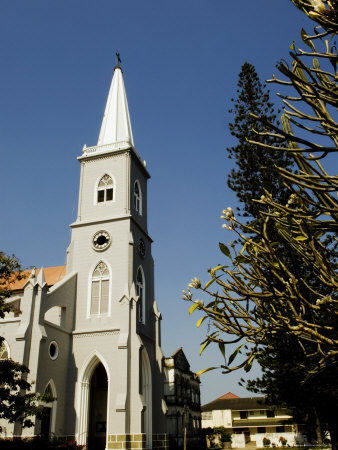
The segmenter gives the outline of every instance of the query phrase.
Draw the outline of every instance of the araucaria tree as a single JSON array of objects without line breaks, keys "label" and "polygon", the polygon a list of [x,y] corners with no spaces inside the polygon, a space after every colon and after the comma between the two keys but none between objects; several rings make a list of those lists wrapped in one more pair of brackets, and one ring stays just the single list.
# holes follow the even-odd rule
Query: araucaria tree
[{"label": "araucaria tree", "polygon": [[[238,96],[234,103],[234,122],[230,124],[230,133],[238,139],[238,145],[227,149],[231,158],[235,161],[236,165],[228,177],[228,186],[237,194],[241,208],[237,208],[238,214],[246,217],[248,222],[260,218],[262,205],[252,200],[262,198],[267,190],[274,201],[281,204],[286,204],[292,192],[288,189],[283,176],[276,167],[291,170],[295,164],[291,154],[278,149],[279,140],[264,133],[265,127],[255,119],[253,115],[261,117],[266,121],[276,124],[274,110],[269,98],[269,93],[261,83],[254,67],[245,62],[239,75]],[[306,429],[311,437],[322,443],[325,424],[329,422],[329,417],[334,417],[333,410],[337,405],[338,397],[328,381],[338,377],[338,366],[331,367],[322,374],[317,375],[311,382],[303,383],[308,374],[308,366],[303,350],[297,349],[297,343],[292,335],[281,332],[268,336],[261,348],[257,359],[264,373],[260,379],[248,381],[247,389],[265,394],[267,403],[282,405],[292,410],[294,416],[301,423],[308,425]],[[279,241],[278,252],[283,263],[297,278],[301,277],[315,290],[326,296],[332,292],[316,279],[296,250],[290,245],[288,240],[281,237],[273,221],[270,221],[268,234],[271,241]],[[310,301],[316,302],[317,297],[306,289],[302,289],[302,294],[307,295]],[[310,352],[314,349],[311,343],[304,343],[307,347],[306,352]],[[263,147],[249,141],[254,140],[269,146]],[[278,287],[279,281],[270,276],[270,280]],[[257,132],[263,132],[262,138]]]},{"label": "araucaria tree", "polygon": [[[315,383],[316,377],[329,377],[331,368],[338,365],[338,280],[334,240],[330,246],[324,242],[329,234],[335,239],[338,227],[338,203],[336,197],[338,178],[327,173],[323,166],[323,159],[337,151],[338,135],[338,125],[334,117],[338,103],[338,91],[336,69],[338,60],[334,40],[338,31],[338,4],[327,0],[293,0],[295,4],[319,25],[311,36],[302,29],[301,36],[308,49],[296,49],[294,45],[290,52],[291,62],[282,61],[277,65],[283,79],[275,77],[270,81],[279,84],[288,90],[282,97],[285,106],[280,126],[260,114],[252,114],[256,124],[257,138],[249,138],[249,143],[263,149],[278,149],[294,159],[298,171],[291,171],[287,168],[277,167],[279,175],[283,177],[285,188],[290,192],[287,201],[278,200],[267,188],[260,197],[253,199],[259,206],[259,214],[254,223],[244,224],[236,219],[231,208],[224,210],[225,227],[237,232],[240,247],[233,244],[229,248],[220,243],[221,250],[226,258],[225,264],[209,270],[210,279],[204,287],[196,277],[191,283],[184,297],[191,302],[190,313],[198,309],[203,315],[198,322],[198,327],[206,318],[213,324],[202,345],[201,352],[211,343],[217,343],[224,354],[225,343],[239,343],[237,350],[228,357],[222,367],[225,372],[242,367],[249,371],[253,360],[263,355],[263,351],[269,346],[273,353],[280,337],[292,343],[300,354],[298,375],[304,374],[299,383]],[[283,247],[291,247],[306,269],[306,275],[294,270],[283,258]],[[334,416],[329,424],[333,448],[337,449],[338,424]],[[192,295],[191,288],[204,292],[209,301],[195,300]],[[276,143],[261,141],[266,137],[273,139]]]},{"label": "araucaria tree", "polygon": [[[29,427],[34,424],[32,420],[34,416],[42,418],[42,408],[39,403],[41,401],[51,401],[50,396],[37,394],[31,391],[32,387],[31,383],[26,380],[29,372],[28,368],[8,358],[7,352],[3,344],[4,339],[0,335],[0,419],[5,419],[12,423],[16,422],[20,424],[24,427]],[[0,252],[0,318],[4,318],[11,309],[6,300],[11,294],[10,286],[15,280],[24,276],[21,270],[21,266],[15,256],[6,255],[4,252]]]},{"label": "araucaria tree", "polygon": [[234,114],[234,122],[229,124],[230,133],[237,139],[237,145],[227,149],[229,158],[235,161],[236,165],[229,174],[227,184],[236,194],[241,204],[241,209],[238,208],[239,214],[252,219],[259,216],[260,206],[251,199],[260,198],[264,193],[264,187],[267,188],[276,201],[286,203],[289,194],[285,187],[283,177],[278,173],[276,166],[289,169],[294,165],[293,157],[275,148],[270,148],[274,144],[278,147],[278,141],[271,136],[265,135],[259,138],[260,142],[271,145],[269,148],[262,148],[258,145],[250,143],[249,140],[257,140],[257,131],[265,131],[265,126],[258,123],[252,115],[253,114],[263,117],[271,123],[276,123],[276,116],[269,92],[260,80],[254,66],[246,62],[242,66],[238,81],[237,98],[232,100],[233,106],[229,112]]}]

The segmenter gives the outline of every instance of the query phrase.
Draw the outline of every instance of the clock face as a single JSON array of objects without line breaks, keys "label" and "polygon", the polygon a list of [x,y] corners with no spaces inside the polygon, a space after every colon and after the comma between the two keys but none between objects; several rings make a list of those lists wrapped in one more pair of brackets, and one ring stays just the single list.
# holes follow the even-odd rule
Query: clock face
[{"label": "clock face", "polygon": [[141,257],[144,258],[146,254],[146,248],[144,240],[141,237],[138,242],[138,252]]},{"label": "clock face", "polygon": [[111,238],[108,232],[104,231],[98,231],[93,237],[92,242],[93,248],[97,251],[102,251],[106,249],[110,246],[111,242]]}]

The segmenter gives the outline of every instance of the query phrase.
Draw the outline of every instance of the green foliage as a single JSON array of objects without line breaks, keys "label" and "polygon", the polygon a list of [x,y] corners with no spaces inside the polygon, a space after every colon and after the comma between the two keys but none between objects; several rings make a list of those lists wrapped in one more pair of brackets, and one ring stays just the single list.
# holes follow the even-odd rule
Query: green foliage
[{"label": "green foliage", "polygon": [[28,368],[10,359],[0,360],[0,419],[5,419],[12,423],[17,422],[21,423],[23,427],[30,427],[34,425],[31,417],[35,416],[42,419],[42,410],[39,405],[39,401],[49,401],[52,399],[48,396],[42,396],[36,393],[30,392],[32,387],[27,380],[27,376],[29,372]]},{"label": "green foliage", "polygon": [[[337,112],[338,94],[336,70],[338,59],[334,39],[338,33],[337,2],[315,0],[293,0],[314,20],[322,26],[316,28],[313,36],[301,30],[301,39],[308,47],[304,50],[291,46],[291,64],[283,60],[277,66],[284,79],[273,77],[271,81],[294,91],[280,96],[285,104],[280,126],[274,122],[273,113],[269,119],[266,110],[256,113],[237,105],[238,128],[234,129],[241,144],[232,154],[242,164],[245,160],[245,167],[239,165],[239,171],[231,174],[229,186],[235,190],[240,200],[245,204],[243,215],[256,219],[250,223],[243,223],[236,219],[231,208],[223,210],[224,228],[237,232],[237,239],[231,247],[230,256],[220,247],[228,265],[209,270],[211,280],[204,286],[195,278],[184,295],[184,299],[193,302],[209,323],[207,335],[202,346],[238,343],[237,349],[221,366],[225,373],[241,368],[248,371],[256,358],[264,369],[262,379],[250,382],[252,390],[265,393],[272,403],[292,405],[295,416],[301,412],[317,430],[320,421],[327,421],[333,448],[337,449],[338,437],[337,414],[338,400],[335,388],[338,371],[338,285],[336,239],[338,228],[338,204],[337,199],[338,177],[327,174],[321,160],[337,152],[338,140],[338,123],[334,118]],[[257,177],[261,177],[260,169],[268,166],[267,158],[279,179],[277,187],[267,179],[256,183],[255,178],[250,172],[257,152],[268,152],[258,164]],[[297,171],[272,160],[274,151],[294,160]],[[202,291],[209,299],[194,301],[191,289]],[[246,101],[248,105],[254,96],[249,85]],[[253,127],[256,132],[243,138]],[[239,103],[245,98],[240,96]]]},{"label": "green foliage", "polygon": [[55,450],[59,449],[70,450],[82,450],[85,446],[80,445],[73,441],[64,441],[55,439],[49,440],[43,439],[34,437],[36,438],[14,439],[0,439],[0,444],[1,450]]},{"label": "green foliage", "polygon": [[227,443],[225,442],[230,442],[232,441],[231,434],[222,426],[218,426],[220,427],[214,427],[213,429],[213,433],[219,436],[219,439],[222,444]]},{"label": "green foliage", "polygon": [[[326,64],[336,58],[333,48],[327,40],[320,53],[316,48],[312,38],[302,35],[302,39],[311,40],[316,61],[311,69],[301,58],[308,53],[302,51],[290,53],[293,59],[291,67],[283,60],[277,67],[289,81],[281,81],[274,77],[272,81],[293,87],[299,96],[282,96],[286,107],[282,120],[282,129],[268,119],[265,110],[263,115],[251,113],[249,121],[254,118],[256,124],[264,127],[263,131],[257,130],[257,140],[246,140],[252,146],[257,146],[259,151],[274,150],[292,156],[299,172],[292,172],[287,168],[273,164],[283,181],[284,193],[290,195],[283,201],[274,194],[274,183],[263,186],[265,194],[256,200],[250,196],[243,197],[246,213],[254,215],[255,221],[245,225],[235,218],[231,208],[224,210],[225,227],[238,234],[237,241],[243,248],[233,245],[229,258],[227,246],[220,245],[221,250],[227,257],[228,266],[218,266],[208,272],[211,279],[203,288],[198,280],[193,280],[183,298],[194,303],[193,310],[204,312],[203,317],[209,317],[213,326],[202,344],[201,352],[211,343],[246,343],[231,358],[232,364],[242,358],[238,364],[230,367],[229,360],[222,367],[226,372],[242,367],[249,371],[253,361],[267,345],[272,350],[278,350],[277,334],[283,333],[291,336],[304,355],[299,364],[306,378],[332,364],[337,364],[338,350],[337,321],[338,317],[337,278],[335,248],[324,241],[330,232],[336,233],[338,229],[338,202],[332,193],[338,189],[337,177],[329,176],[317,160],[337,150],[338,137],[338,126],[331,116],[331,106],[337,105],[338,90],[334,73],[329,73],[329,67],[318,69],[322,63]],[[310,138],[319,137],[333,142],[334,146],[317,144],[306,138],[294,136],[290,123],[304,131]],[[193,301],[191,287],[200,290],[211,296],[211,302]],[[257,188],[247,184],[246,172],[242,170],[238,175],[238,179],[246,192],[256,192]],[[242,123],[245,118],[247,110],[238,106],[238,116],[242,115],[239,130],[245,133],[247,129]],[[251,97],[255,98],[251,89],[246,101],[249,105]],[[251,160],[246,159],[247,170],[251,170]],[[308,115],[309,106],[315,114]],[[252,73],[240,75],[251,78]],[[300,109],[304,103],[307,113]],[[265,137],[270,137],[273,143],[267,141]],[[249,209],[253,203],[255,209]]]},{"label": "green foliage", "polygon": [[321,437],[328,431],[327,424],[336,420],[338,400],[338,389],[336,381],[338,376],[338,370],[336,365],[330,365],[324,370],[304,381],[304,371],[300,366],[300,362],[304,364],[304,355],[293,337],[280,333],[276,337],[280,345],[277,350],[271,351],[267,348],[263,349],[258,358],[262,371],[261,377],[247,382],[247,390],[266,395],[266,403],[272,405],[278,405],[288,408],[291,412],[296,423],[302,423],[309,442],[315,441],[321,443]]},{"label": "green foliage", "polygon": [[[42,401],[48,402],[53,399],[49,396],[32,392],[32,385],[27,380],[29,372],[27,367],[10,359],[0,359],[0,419],[4,419],[11,423],[18,422],[24,427],[30,427],[34,425],[32,419],[34,416],[38,418],[42,418],[42,408],[38,403]],[[24,277],[21,268],[20,263],[14,255],[8,255],[0,251],[0,317],[4,318],[6,313],[10,311],[10,306],[6,303],[6,299],[10,297],[11,293],[10,288],[12,283],[16,280]],[[3,339],[0,335],[0,348],[3,341]]]},{"label": "green foliage", "polygon": [[230,134],[236,138],[239,143],[235,146],[227,149],[229,157],[235,161],[236,165],[228,177],[228,185],[236,194],[243,207],[238,210],[240,215],[258,218],[261,207],[251,199],[260,199],[267,189],[277,201],[285,202],[288,196],[284,184],[283,178],[279,173],[276,167],[290,168],[294,163],[292,157],[275,148],[263,148],[256,144],[249,143],[250,138],[271,146],[279,142],[274,138],[265,134],[261,136],[257,133],[265,131],[265,126],[257,122],[251,114],[258,115],[273,123],[277,122],[273,105],[270,101],[269,92],[261,82],[253,65],[246,62],[242,67],[239,76],[237,93],[238,97],[232,100],[234,106],[229,112],[234,113],[234,122],[229,124]]},{"label": "green foliage", "polygon": [[[20,279],[24,276],[21,271],[21,267],[19,262],[14,255],[7,255],[3,252],[0,251],[0,318],[4,318],[5,313],[10,311],[10,306],[5,303],[5,299],[11,296],[10,286],[16,279]],[[15,274],[15,276],[12,275]]]},{"label": "green foliage", "polygon": [[265,437],[263,439],[263,445],[266,446],[270,446],[271,440]]}]

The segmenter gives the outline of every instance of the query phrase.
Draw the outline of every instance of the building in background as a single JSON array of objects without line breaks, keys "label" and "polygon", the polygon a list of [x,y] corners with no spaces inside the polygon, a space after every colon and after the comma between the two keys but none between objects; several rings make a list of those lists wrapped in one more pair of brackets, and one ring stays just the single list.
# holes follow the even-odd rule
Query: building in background
[{"label": "building in background", "polygon": [[164,359],[164,373],[165,377],[164,396],[168,410],[166,415],[167,421],[167,431],[169,439],[169,450],[182,449],[184,445],[184,436],[186,428],[186,443],[187,449],[196,449],[200,447],[201,443],[201,417],[200,394],[200,382],[190,370],[190,366],[184,353],[181,347],[172,356]]},{"label": "building in background", "polygon": [[263,440],[265,438],[269,439],[271,443],[277,446],[282,446],[282,441],[286,439],[286,445],[290,445],[307,444],[305,436],[299,432],[297,425],[292,423],[292,417],[286,409],[280,408],[275,409],[270,406],[265,405],[264,397],[241,398],[231,393],[228,393],[207,404],[202,406],[202,428],[225,427],[231,435],[232,439],[232,448],[242,448],[246,446],[251,446],[264,447]]}]

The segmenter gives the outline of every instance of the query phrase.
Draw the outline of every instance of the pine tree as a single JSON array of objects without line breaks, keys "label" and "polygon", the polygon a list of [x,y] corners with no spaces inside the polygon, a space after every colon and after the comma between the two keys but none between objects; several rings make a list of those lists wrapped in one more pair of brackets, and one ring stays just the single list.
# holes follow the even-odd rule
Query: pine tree
[{"label": "pine tree", "polygon": [[[235,110],[237,116],[231,130],[240,141],[240,145],[229,150],[240,168],[230,175],[229,186],[234,189],[244,207],[244,215],[258,218],[251,225],[237,219],[230,207],[223,211],[223,227],[237,234],[239,241],[230,244],[230,249],[221,242],[220,249],[225,257],[225,263],[208,270],[210,278],[204,286],[199,278],[194,278],[183,295],[184,300],[192,302],[188,312],[200,311],[203,315],[197,322],[197,328],[207,319],[208,327],[205,340],[201,344],[200,354],[211,344],[219,346],[224,364],[220,366],[225,374],[243,367],[248,372],[256,357],[263,367],[263,374],[259,381],[255,380],[248,386],[268,395],[272,401],[283,402],[304,413],[304,404],[311,405],[311,397],[318,410],[314,415],[325,421],[325,412],[329,403],[332,411],[327,419],[333,449],[338,450],[338,394],[335,388],[338,372],[338,301],[337,294],[338,282],[335,246],[330,244],[329,233],[337,235],[338,205],[335,194],[338,186],[336,177],[329,174],[321,162],[327,155],[337,152],[338,138],[338,124],[332,115],[337,105],[338,92],[336,75],[337,53],[332,37],[338,34],[337,5],[330,0],[316,1],[312,0],[304,1],[293,0],[317,25],[315,34],[309,35],[302,28],[301,39],[310,49],[314,59],[308,59],[310,51],[298,50],[292,44],[290,53],[292,64],[281,60],[277,66],[284,79],[274,77],[271,81],[285,87],[287,94],[280,94],[285,106],[281,127],[267,114],[270,110],[261,104],[261,111],[254,112],[250,107],[254,98],[251,81],[247,96],[244,91],[244,77],[242,73],[238,92],[246,101],[237,100]],[[269,150],[293,156],[298,173],[274,161],[271,166],[283,177],[291,195],[283,199],[280,193],[271,186],[260,200],[257,210],[253,199],[259,198],[261,188],[269,183],[258,178],[263,165],[259,164],[255,175],[252,162]],[[227,344],[237,343],[238,347],[231,355],[227,355]],[[194,300],[192,290],[197,289],[199,298]],[[250,111],[254,114],[255,123],[251,123]],[[199,375],[214,368],[203,369]],[[250,154],[244,151],[248,149],[255,151]],[[201,298],[201,290],[207,298]],[[258,134],[253,136],[252,127]]]},{"label": "pine tree", "polygon": [[[234,122],[229,124],[230,133],[239,141],[237,145],[227,149],[230,159],[234,160],[237,167],[231,170],[227,183],[230,189],[234,191],[242,205],[238,210],[240,215],[257,218],[261,207],[252,199],[260,199],[267,189],[278,202],[286,202],[290,194],[283,185],[283,179],[276,170],[276,166],[290,169],[293,164],[293,159],[284,153],[277,150],[264,149],[248,142],[249,138],[258,141],[257,131],[265,131],[250,114],[255,114],[264,117],[272,123],[276,122],[276,116],[273,105],[270,101],[269,92],[261,82],[253,65],[247,62],[242,66],[239,78],[237,91],[238,95],[237,99],[232,99],[234,106],[229,112],[234,114]],[[268,136],[258,139],[262,142],[272,145],[277,141]]]},{"label": "pine tree", "polygon": [[[238,88],[238,98],[234,101],[234,122],[229,124],[231,134],[238,139],[238,145],[228,149],[229,157],[235,160],[236,168],[232,170],[228,178],[227,184],[236,194],[241,204],[238,208],[238,215],[258,220],[262,205],[252,201],[260,198],[267,190],[276,202],[283,204],[287,203],[291,193],[286,187],[280,173],[276,171],[276,167],[292,170],[294,161],[287,153],[276,150],[263,148],[248,142],[249,139],[277,146],[276,140],[269,136],[258,136],[256,131],[265,132],[264,128],[250,113],[263,117],[271,123],[277,122],[274,108],[269,98],[269,92],[260,81],[255,69],[251,64],[245,62],[239,75]],[[338,398],[337,390],[333,390],[328,381],[337,377],[337,367],[334,366],[303,383],[306,376],[304,369],[308,364],[294,337],[283,333],[268,336],[268,340],[260,350],[260,355],[257,359],[263,371],[261,378],[248,381],[247,388],[252,391],[265,394],[270,405],[282,405],[290,408],[295,418],[308,425],[308,429],[316,432],[315,439],[321,443],[321,423],[331,423],[334,416]],[[280,242],[279,257],[294,274],[301,274],[307,281],[309,286],[313,286],[316,292],[320,291],[329,295],[331,291],[320,285],[304,262],[286,240],[284,241],[272,223],[269,232],[271,238]],[[327,398],[331,398],[331,405],[327,406]],[[283,289],[277,281],[276,287]],[[309,348],[314,344],[308,343]]]}]

